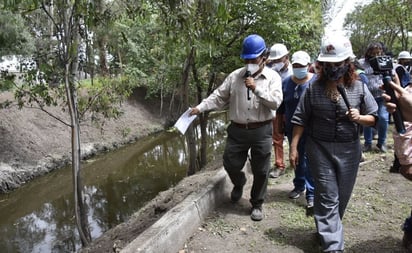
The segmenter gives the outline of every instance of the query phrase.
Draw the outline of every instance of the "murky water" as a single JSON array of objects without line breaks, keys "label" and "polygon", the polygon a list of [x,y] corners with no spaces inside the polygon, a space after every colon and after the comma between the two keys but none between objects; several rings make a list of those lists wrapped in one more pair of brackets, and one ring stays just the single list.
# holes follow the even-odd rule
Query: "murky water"
[{"label": "murky water", "polygon": [[[187,156],[185,139],[180,134],[165,132],[139,140],[137,143],[99,157],[82,165],[82,175],[92,238],[96,238],[109,229],[124,221],[161,191],[166,190],[176,184],[186,175],[187,163]],[[72,175],[70,168],[66,168],[51,173],[24,186],[12,193],[0,195],[0,252],[40,252],[73,252],[78,250],[81,246],[74,218]],[[224,147],[225,121],[223,115],[209,123],[208,131],[209,141],[209,160],[221,155]]]}]

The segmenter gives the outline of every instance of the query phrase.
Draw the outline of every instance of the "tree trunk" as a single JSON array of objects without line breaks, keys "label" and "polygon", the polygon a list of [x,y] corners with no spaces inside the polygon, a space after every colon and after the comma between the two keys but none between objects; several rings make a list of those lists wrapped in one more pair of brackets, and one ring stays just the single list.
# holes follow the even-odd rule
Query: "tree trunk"
[{"label": "tree trunk", "polygon": [[66,71],[66,77],[65,84],[66,94],[68,102],[69,111],[71,119],[71,129],[72,151],[72,166],[73,186],[75,209],[75,213],[76,223],[79,233],[82,244],[84,246],[88,245],[90,241],[90,233],[88,232],[87,219],[85,216],[82,189],[81,179],[80,172],[80,129],[77,110],[76,101],[76,97],[75,99],[73,84],[71,85],[68,77],[70,72],[69,69],[69,64],[67,64]]},{"label": "tree trunk", "polygon": [[[183,108],[185,111],[189,106],[189,96],[188,98],[189,90],[189,80],[190,70],[193,65],[196,50],[193,46],[186,60],[185,66],[183,70],[182,78],[183,82],[183,90],[182,94]],[[196,147],[196,143],[193,129],[193,125],[189,127],[189,128],[186,134],[186,139],[188,148],[189,156],[189,164],[187,172],[187,175],[193,175],[197,171]]]},{"label": "tree trunk", "polygon": [[[204,114],[199,115],[199,121],[201,136],[200,144],[198,162],[200,170],[201,169],[205,167],[207,163],[207,130],[206,132],[209,112],[202,113]],[[193,66],[193,70],[192,70],[197,90],[197,102],[200,103],[202,99],[202,88],[198,75],[196,65],[194,62]],[[214,82],[215,76],[213,73],[209,81],[209,85]]]},{"label": "tree trunk", "polygon": [[[78,115],[77,101],[77,97],[75,83],[75,78],[78,68],[78,46],[80,39],[79,28],[79,15],[76,15],[78,3],[76,1],[73,6],[73,11],[74,15],[70,16],[68,8],[64,13],[64,19],[63,17],[65,36],[64,40],[65,46],[65,88],[71,121],[72,159],[73,190],[74,194],[75,212],[76,223],[79,233],[81,241],[83,246],[87,246],[91,240],[91,236],[88,227],[87,217],[83,197],[80,170],[80,163],[81,159],[80,148],[80,127]],[[70,2],[66,2],[67,6],[70,6]]]},{"label": "tree trunk", "polygon": [[[106,32],[103,32],[103,30],[107,30],[102,27],[101,27],[99,32],[97,34],[96,32],[96,37],[99,54],[99,60],[100,74],[105,77],[109,75],[109,68],[107,60],[107,40],[108,40]],[[105,1],[101,0],[99,0],[94,2],[97,9],[96,13],[102,16],[104,16],[105,10]]]}]

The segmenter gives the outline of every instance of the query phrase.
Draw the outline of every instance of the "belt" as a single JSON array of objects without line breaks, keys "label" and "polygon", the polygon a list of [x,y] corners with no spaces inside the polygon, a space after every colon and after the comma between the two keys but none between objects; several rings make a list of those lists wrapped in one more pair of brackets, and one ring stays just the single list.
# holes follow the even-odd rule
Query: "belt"
[{"label": "belt", "polygon": [[253,122],[245,124],[237,123],[233,121],[230,121],[232,122],[230,123],[239,128],[246,129],[254,129],[259,128],[272,122],[272,119],[269,120],[261,122]]}]

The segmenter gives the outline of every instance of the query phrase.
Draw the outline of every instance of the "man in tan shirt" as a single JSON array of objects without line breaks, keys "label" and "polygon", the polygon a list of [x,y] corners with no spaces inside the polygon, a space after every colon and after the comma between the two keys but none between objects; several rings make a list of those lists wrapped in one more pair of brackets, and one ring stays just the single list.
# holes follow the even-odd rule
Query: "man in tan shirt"
[{"label": "man in tan shirt", "polygon": [[246,65],[230,73],[221,85],[208,97],[191,110],[191,114],[195,115],[208,110],[223,109],[227,105],[229,109],[229,118],[231,123],[227,129],[227,140],[223,158],[224,167],[234,185],[231,195],[232,202],[238,202],[242,196],[246,178],[243,168],[248,157],[249,149],[251,156],[251,165],[253,176],[253,183],[251,191],[250,202],[252,206],[251,220],[259,221],[263,219],[262,207],[266,193],[268,177],[271,162],[272,132],[272,110],[276,110],[282,102],[282,96],[281,77],[274,71],[265,66],[267,51],[266,44],[261,36],[253,34],[246,37],[243,42],[241,57]]}]

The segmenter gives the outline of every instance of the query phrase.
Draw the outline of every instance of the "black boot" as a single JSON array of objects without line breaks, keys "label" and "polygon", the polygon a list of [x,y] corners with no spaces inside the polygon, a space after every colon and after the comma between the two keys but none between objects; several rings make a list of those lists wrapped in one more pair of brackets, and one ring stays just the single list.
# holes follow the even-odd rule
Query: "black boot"
[{"label": "black boot", "polygon": [[394,155],[394,159],[393,164],[390,168],[389,171],[391,173],[399,173],[400,168],[401,166],[398,159],[396,155]]},{"label": "black boot", "polygon": [[411,216],[406,219],[403,226],[404,236],[403,234],[402,244],[407,250],[408,253],[412,253],[412,214],[411,212]]}]

